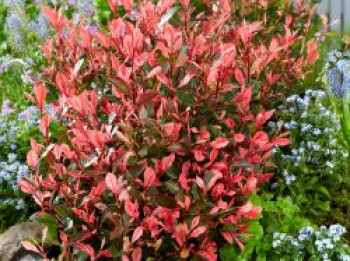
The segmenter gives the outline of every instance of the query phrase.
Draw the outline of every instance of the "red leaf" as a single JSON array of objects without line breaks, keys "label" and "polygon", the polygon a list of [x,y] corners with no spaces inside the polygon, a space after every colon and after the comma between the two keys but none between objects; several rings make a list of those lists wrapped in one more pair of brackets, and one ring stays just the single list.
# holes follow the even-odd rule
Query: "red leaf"
[{"label": "red leaf", "polygon": [[243,74],[240,69],[236,68],[235,71],[235,77],[236,79],[240,85],[244,85],[245,81],[245,79],[243,75]]},{"label": "red leaf", "polygon": [[144,103],[146,103],[150,101],[159,95],[159,92],[155,90],[146,90],[140,97],[137,104],[138,106]]},{"label": "red leaf", "polygon": [[229,142],[226,138],[220,137],[216,138],[212,143],[211,141],[211,145],[213,148],[220,149],[226,147],[229,143]]},{"label": "red leaf", "polygon": [[232,118],[228,117],[225,122],[227,126],[231,129],[233,129],[235,125],[235,123]]},{"label": "red leaf", "polygon": [[256,187],[258,182],[257,178],[251,176],[251,177],[248,178],[244,188],[244,193],[245,195],[249,195],[252,192],[256,190]]},{"label": "red leaf", "polygon": [[246,110],[248,107],[251,99],[252,93],[252,87],[248,87],[250,88],[242,88],[241,92],[237,93],[234,99],[234,101],[236,101],[238,106],[240,110]]},{"label": "red leaf", "polygon": [[23,192],[27,194],[33,194],[35,190],[35,187],[30,183],[24,179],[23,179],[18,182],[18,185]]},{"label": "red leaf", "polygon": [[35,169],[38,163],[39,163],[39,159],[37,153],[33,150],[32,150],[28,152],[27,157],[27,164],[34,169],[34,167]]},{"label": "red leaf", "polygon": [[147,167],[144,173],[144,186],[146,191],[148,191],[150,187],[154,184],[156,179],[156,175],[153,169],[149,167]]},{"label": "red leaf", "polygon": [[267,81],[269,86],[270,86],[274,85],[279,78],[280,78],[280,74],[273,74],[270,72],[271,73],[267,73],[266,76]]},{"label": "red leaf", "polygon": [[150,73],[145,77],[148,78],[152,78],[156,75],[157,75],[161,72],[162,68],[160,66],[156,66],[158,67],[153,68]]},{"label": "red leaf", "polygon": [[42,253],[41,252],[38,248],[38,247],[34,245],[34,244],[27,241],[23,241],[22,244],[23,247],[27,250],[32,252],[37,253],[42,256]]},{"label": "red leaf", "polygon": [[51,120],[51,118],[49,114],[45,114],[42,118],[40,122],[40,123],[39,127],[41,132],[45,138],[46,139],[48,138],[49,132],[49,128]]},{"label": "red leaf", "polygon": [[36,101],[38,107],[41,112],[45,103],[46,97],[46,89],[44,85],[42,84],[37,84],[36,86],[35,84],[34,90]]},{"label": "red leaf", "polygon": [[267,173],[259,175],[258,180],[259,183],[263,183],[270,179],[274,174],[275,173]]},{"label": "red leaf", "polygon": [[[209,243],[208,245],[203,247],[202,250],[198,251],[197,254],[199,256],[204,260],[207,261],[217,261],[217,254],[215,253],[216,251],[216,244],[214,243]],[[210,245],[212,246],[207,246]]]},{"label": "red leaf", "polygon": [[245,138],[243,134],[236,133],[235,135],[234,133],[234,140],[239,143],[243,142]]},{"label": "red leaf", "polygon": [[199,162],[203,161],[205,158],[204,153],[203,155],[204,151],[202,148],[197,148],[193,150],[194,155],[196,160]]},{"label": "red leaf", "polygon": [[108,173],[105,178],[105,181],[107,188],[111,190],[115,196],[118,196],[122,187],[122,183],[119,181],[117,181],[116,176],[112,173]]},{"label": "red leaf", "polygon": [[133,233],[132,238],[132,243],[136,242],[143,234],[143,228],[144,227],[140,226],[136,228]]},{"label": "red leaf", "polygon": [[108,250],[103,250],[99,252],[97,256],[97,258],[111,258],[113,257],[110,251]]},{"label": "red leaf", "polygon": [[255,119],[255,123],[257,128],[261,128],[266,122],[266,121],[270,119],[274,112],[272,109],[271,111],[265,112],[267,111],[261,112],[259,112]]},{"label": "red leaf", "polygon": [[73,244],[83,252],[88,255],[91,259],[91,261],[94,261],[96,259],[95,256],[95,252],[93,248],[89,245],[80,243],[81,242],[77,242]]},{"label": "red leaf", "polygon": [[209,158],[210,162],[214,162],[216,159],[218,155],[219,150],[215,148],[214,147],[210,153]]},{"label": "red leaf", "polygon": [[57,13],[55,10],[46,6],[43,9],[44,14],[46,15],[50,22],[52,24],[56,31],[60,31],[62,24],[62,15]]},{"label": "red leaf", "polygon": [[173,165],[175,158],[175,154],[171,153],[173,154],[170,154],[170,155],[163,158],[162,159],[161,164],[162,162],[162,171],[165,172]]},{"label": "red leaf", "polygon": [[131,0],[122,0],[122,4],[126,11],[131,11],[133,7],[133,1]]},{"label": "red leaf", "polygon": [[34,97],[30,94],[26,92],[24,94],[27,99],[33,103],[36,103],[36,101]]},{"label": "red leaf", "polygon": [[179,0],[183,7],[186,8],[189,6],[189,2],[191,1],[188,0]]},{"label": "red leaf", "polygon": [[201,226],[199,227],[198,227],[191,232],[189,236],[189,237],[194,238],[196,238],[202,234],[206,231],[206,227],[205,226]]},{"label": "red leaf", "polygon": [[274,144],[272,145],[281,146],[285,146],[290,144],[290,140],[286,138],[282,138],[276,137],[278,138],[274,138],[272,142]]},{"label": "red leaf", "polygon": [[209,190],[214,186],[217,181],[217,180],[222,178],[222,173],[216,170],[212,170],[211,173],[212,176],[211,177],[206,187],[207,187],[207,190]]},{"label": "red leaf", "polygon": [[175,239],[179,246],[183,246],[185,244],[187,237],[188,232],[188,228],[186,224],[184,223],[180,223],[175,227],[175,231],[173,237],[174,235]]},{"label": "red leaf", "polygon": [[60,233],[61,244],[65,247],[69,246],[68,245],[68,238],[66,233],[62,231],[60,231],[59,235]]},{"label": "red leaf", "polygon": [[269,138],[266,132],[262,131],[258,131],[253,137],[252,139],[253,143],[255,143],[257,145],[261,146],[267,144],[269,142]]},{"label": "red leaf", "polygon": [[238,212],[237,210],[237,215],[243,216],[249,219],[252,219],[257,218],[260,213],[261,213],[262,209],[261,207],[253,207],[252,203],[249,200],[246,204],[239,208]]},{"label": "red leaf", "polygon": [[196,216],[195,219],[194,217],[191,223],[191,229],[193,229],[198,226],[198,225],[200,221],[200,216]]},{"label": "red leaf", "polygon": [[132,256],[132,261],[141,261],[142,255],[142,251],[141,247],[138,247],[133,251]]},{"label": "red leaf", "polygon": [[172,136],[173,130],[174,132],[175,124],[176,123],[171,122],[173,123],[168,123],[164,125],[164,129],[166,133],[168,136]]},{"label": "red leaf", "polygon": [[96,39],[98,42],[99,43],[105,48],[109,48],[110,44],[110,40],[109,40],[108,36],[107,36],[104,34],[99,32],[95,32],[97,33],[94,33],[94,35]]},{"label": "red leaf", "polygon": [[309,65],[313,63],[318,59],[319,55],[316,41],[314,40],[310,40],[307,44],[307,53],[308,51],[307,60],[307,64]]},{"label": "red leaf", "polygon": [[215,65],[211,67],[207,79],[208,84],[216,84],[218,79],[218,70],[219,72],[218,66],[214,64]]},{"label": "red leaf", "polygon": [[133,218],[138,218],[139,216],[139,209],[138,211],[139,206],[137,200],[134,204],[131,200],[126,200],[125,203],[125,210],[128,215]]},{"label": "red leaf", "polygon": [[230,232],[228,231],[222,231],[220,232],[221,234],[228,243],[232,244],[233,242],[234,241],[232,236]]},{"label": "red leaf", "polygon": [[32,150],[36,152],[35,153],[39,154],[42,150],[43,148],[43,146],[42,145],[37,143],[32,137],[30,140]]},{"label": "red leaf", "polygon": [[118,4],[118,0],[108,0],[108,3],[110,8],[113,13],[115,12]]},{"label": "red leaf", "polygon": [[194,74],[190,74],[190,73],[186,75],[180,82],[178,87],[181,87],[187,84],[195,75]]}]

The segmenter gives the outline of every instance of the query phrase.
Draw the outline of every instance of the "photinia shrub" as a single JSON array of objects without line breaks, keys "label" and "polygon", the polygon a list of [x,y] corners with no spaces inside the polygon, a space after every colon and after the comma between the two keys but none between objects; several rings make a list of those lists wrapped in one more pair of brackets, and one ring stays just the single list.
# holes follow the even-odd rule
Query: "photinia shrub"
[{"label": "photinia shrub", "polygon": [[[57,33],[56,38],[48,41],[43,47],[49,66],[43,70],[44,77],[35,84],[33,99],[41,112],[40,129],[45,141],[42,145],[33,140],[26,160],[33,171],[32,177],[21,181],[20,186],[25,193],[31,194],[42,210],[38,215],[56,220],[59,241],[67,258],[74,259],[75,248],[93,259],[112,257],[135,261],[151,258],[158,260],[170,258],[217,260],[217,248],[226,242],[235,243],[243,249],[242,239],[248,226],[247,220],[256,218],[262,209],[248,201],[249,195],[272,176],[270,158],[272,147],[288,145],[287,133],[276,132],[270,137],[263,129],[265,122],[272,117],[273,111],[264,109],[268,102],[283,94],[282,90],[291,86],[317,58],[317,47],[315,41],[306,42],[302,35],[307,31],[297,32],[292,28],[303,18],[311,19],[312,11],[303,1],[296,1],[296,6],[283,9],[292,13],[279,12],[284,21],[284,29],[271,35],[265,33],[272,29],[266,20],[256,20],[247,14],[268,6],[270,1],[246,1],[245,5],[229,1],[204,1],[205,12],[200,12],[190,5],[190,1],[182,0],[178,3],[172,0],[161,1],[155,4],[151,1],[137,2],[108,0],[109,5],[115,17],[109,24],[109,31],[89,30],[83,21],[70,21],[59,12],[46,7],[45,12]],[[60,127],[57,131],[43,105],[47,99],[53,102]],[[252,20],[242,20],[242,13]],[[299,55],[294,54],[297,45]]]}]

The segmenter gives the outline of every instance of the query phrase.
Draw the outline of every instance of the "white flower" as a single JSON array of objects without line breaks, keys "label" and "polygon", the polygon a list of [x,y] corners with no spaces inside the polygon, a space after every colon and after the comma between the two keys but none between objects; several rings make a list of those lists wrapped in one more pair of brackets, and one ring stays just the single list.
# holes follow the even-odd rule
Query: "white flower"
[{"label": "white flower", "polygon": [[312,149],[313,147],[313,142],[309,141],[307,141],[307,147],[308,149]]},{"label": "white flower", "polygon": [[323,261],[330,261],[329,256],[327,253],[323,253],[325,254],[322,254],[322,257]]},{"label": "white flower", "polygon": [[350,256],[345,254],[341,254],[339,257],[341,261],[350,261]]},{"label": "white flower", "polygon": [[346,232],[346,228],[338,224],[334,224],[336,225],[331,225],[329,228],[329,232],[335,241],[339,241],[341,236]]},{"label": "white flower", "polygon": [[290,184],[296,180],[296,176],[294,175],[289,175],[285,177],[286,183],[287,184],[289,185]]},{"label": "white flower", "polygon": [[295,247],[298,247],[299,246],[299,242],[297,240],[293,239],[292,241],[291,239],[291,245]]},{"label": "white flower", "polygon": [[301,114],[301,118],[306,118],[308,115],[309,114],[305,111]]},{"label": "white flower", "polygon": [[319,151],[321,147],[319,146],[321,145],[315,144],[314,143],[313,148],[315,151]]},{"label": "white flower", "polygon": [[331,168],[335,167],[333,166],[335,165],[331,162],[327,161],[326,163],[326,167],[327,166]]},{"label": "white flower", "polygon": [[279,245],[280,247],[282,242],[279,240],[275,240],[275,242],[274,240],[272,244],[273,248],[274,248],[278,247]]},{"label": "white flower", "polygon": [[293,102],[299,98],[299,96],[297,95],[293,95],[289,97],[285,100],[290,103]]},{"label": "white flower", "polygon": [[293,107],[292,106],[289,110],[289,112],[294,114],[296,111],[297,110]]},{"label": "white flower", "polygon": [[313,134],[317,136],[321,134],[322,133],[320,129],[315,128],[313,131]]},{"label": "white flower", "polygon": [[280,233],[278,232],[274,232],[273,235],[274,240],[275,239],[280,237]]}]

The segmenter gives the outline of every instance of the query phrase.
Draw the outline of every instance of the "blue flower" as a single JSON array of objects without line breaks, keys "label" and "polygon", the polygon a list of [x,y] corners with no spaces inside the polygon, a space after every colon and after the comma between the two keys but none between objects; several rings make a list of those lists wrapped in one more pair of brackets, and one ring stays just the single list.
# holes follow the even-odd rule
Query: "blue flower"
[{"label": "blue flower", "polygon": [[331,225],[329,228],[329,232],[331,236],[332,236],[335,241],[339,241],[342,235],[343,236],[346,232],[346,228],[338,224],[334,224],[336,225]]},{"label": "blue flower", "polygon": [[8,154],[8,162],[12,163],[16,161],[17,157],[17,155],[13,153],[9,153],[11,154]]},{"label": "blue flower", "polygon": [[321,130],[316,128],[313,130],[313,134],[317,136],[320,136],[318,135],[322,134]]},{"label": "blue flower", "polygon": [[93,14],[92,4],[91,0],[77,0],[77,4],[78,12],[88,17],[91,17]]},{"label": "blue flower", "polygon": [[11,31],[18,32],[22,30],[21,21],[16,14],[12,13],[10,13],[6,18],[6,24],[7,28]]},{"label": "blue flower", "polygon": [[32,21],[29,23],[29,27],[39,38],[43,40],[48,38],[49,36],[50,28],[50,24],[47,18],[44,14],[40,13],[37,19],[37,21]]},{"label": "blue flower", "polygon": [[343,59],[341,60],[339,60],[336,65],[338,69],[341,73],[344,73],[344,69],[345,69],[348,63],[349,62]]},{"label": "blue flower", "polygon": [[18,200],[15,208],[18,210],[20,210],[24,209],[25,205],[25,203],[23,199],[19,199],[21,200]]},{"label": "blue flower", "polygon": [[18,16],[18,15],[14,13],[10,13],[6,18],[6,26],[8,31],[9,31],[13,44],[16,49],[21,50],[24,48],[25,42],[22,33],[23,33],[23,29],[22,25],[21,20]]},{"label": "blue flower", "polygon": [[312,238],[310,237],[313,236],[314,232],[314,229],[312,227],[308,226],[309,227],[301,228],[303,229],[299,230],[299,234],[298,238],[301,242],[302,241]]},{"label": "blue flower", "polygon": [[10,0],[10,2],[9,0],[10,4],[19,6],[24,7],[25,5],[25,0]]},{"label": "blue flower", "polygon": [[12,113],[13,111],[13,109],[11,107],[11,102],[9,100],[5,100],[3,103],[1,111],[1,115],[4,116],[6,116]]}]

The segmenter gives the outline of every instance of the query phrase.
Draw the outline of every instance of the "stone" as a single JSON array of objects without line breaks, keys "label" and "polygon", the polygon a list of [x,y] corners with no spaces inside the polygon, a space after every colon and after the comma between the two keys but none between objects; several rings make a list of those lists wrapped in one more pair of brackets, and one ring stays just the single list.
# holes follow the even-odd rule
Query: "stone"
[{"label": "stone", "polygon": [[34,238],[41,238],[43,229],[44,228],[41,224],[34,222],[28,222],[24,223],[15,225],[10,228],[4,233],[0,235],[0,261],[28,261],[43,260],[33,253],[28,251],[22,247],[22,241]]}]

